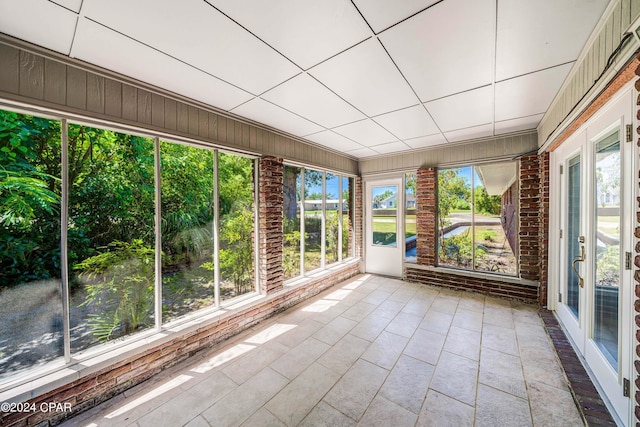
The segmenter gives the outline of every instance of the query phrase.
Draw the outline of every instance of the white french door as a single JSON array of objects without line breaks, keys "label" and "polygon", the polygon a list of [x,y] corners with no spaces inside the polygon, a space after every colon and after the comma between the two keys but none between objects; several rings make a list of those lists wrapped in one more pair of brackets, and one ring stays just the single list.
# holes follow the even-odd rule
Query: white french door
[{"label": "white french door", "polygon": [[631,422],[631,400],[627,395],[630,391],[632,324],[631,316],[632,300],[632,272],[628,264],[632,248],[634,200],[633,145],[626,141],[627,126],[632,124],[632,89],[628,88],[603,108],[551,155],[559,192],[559,207],[551,212],[556,215],[551,224],[560,226],[558,231],[552,230],[552,238],[559,250],[556,278],[559,285],[557,311],[559,319],[593,374],[600,389],[622,423],[628,426]]},{"label": "white french door", "polygon": [[404,187],[402,178],[391,178],[365,181],[365,240],[366,244],[365,251],[365,268],[366,272],[398,277],[402,276],[404,241],[403,211],[404,201]]}]

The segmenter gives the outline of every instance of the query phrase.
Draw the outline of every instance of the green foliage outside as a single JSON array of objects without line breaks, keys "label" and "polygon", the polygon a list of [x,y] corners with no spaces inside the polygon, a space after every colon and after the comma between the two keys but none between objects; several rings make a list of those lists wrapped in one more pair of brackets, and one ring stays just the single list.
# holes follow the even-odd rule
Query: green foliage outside
[{"label": "green foliage outside", "polygon": [[[153,303],[155,236],[155,172],[153,140],[80,125],[68,125],[68,153],[69,215],[67,243],[71,289],[72,307],[86,313],[85,321],[99,340],[111,339],[150,325]],[[61,276],[60,252],[61,136],[60,122],[0,110],[0,289]],[[201,266],[213,263],[213,233],[214,207],[213,179],[214,151],[165,142],[161,142],[162,271],[174,295],[162,295],[189,310],[202,304],[195,299],[213,298],[213,290],[207,287],[211,273]],[[233,155],[219,154],[220,273],[227,296],[233,296],[253,289],[253,160]],[[202,296],[202,292],[189,292],[193,288],[205,289],[209,295]]]},{"label": "green foliage outside", "polygon": [[60,163],[60,145],[59,141],[60,131],[60,123],[0,110],[0,289],[31,281],[60,277],[60,259],[59,238],[60,183],[59,177]]},{"label": "green foliage outside", "polygon": [[82,305],[96,306],[97,312],[90,315],[89,325],[97,339],[105,340],[135,331],[146,326],[151,326],[152,322],[154,283],[154,268],[155,252],[153,248],[146,247],[140,239],[134,239],[131,243],[114,241],[98,255],[91,257],[73,266],[79,273],[78,277],[85,284],[86,296]]}]

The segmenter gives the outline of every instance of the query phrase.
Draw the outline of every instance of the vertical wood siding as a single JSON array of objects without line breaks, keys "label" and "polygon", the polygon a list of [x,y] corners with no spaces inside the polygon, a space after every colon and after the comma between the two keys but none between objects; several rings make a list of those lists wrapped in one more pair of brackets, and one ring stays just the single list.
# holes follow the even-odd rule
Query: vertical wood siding
[{"label": "vertical wood siding", "polygon": [[11,101],[91,119],[105,120],[113,123],[201,141],[212,145],[278,157],[291,161],[351,174],[358,173],[358,164],[355,159],[249,124],[223,116],[180,97],[171,97],[162,90],[139,86],[125,77],[110,78],[115,74],[109,72],[97,73],[91,68],[84,69],[74,62],[54,53],[49,53],[36,47],[25,49],[21,43],[4,36],[0,43],[0,99]]},{"label": "vertical wood siding", "polygon": [[535,132],[506,137],[498,137],[491,139],[439,148],[425,150],[421,151],[415,150],[407,153],[369,159],[360,160],[360,172],[365,175],[390,171],[416,170],[422,167],[447,166],[452,165],[486,161],[497,159],[508,159],[537,150],[537,136]]},{"label": "vertical wood siding", "polygon": [[586,53],[581,63],[577,65],[576,72],[571,77],[564,89],[556,98],[538,126],[538,142],[541,147],[557,127],[561,126],[571,111],[580,101],[603,71],[610,56],[618,46],[625,32],[633,21],[640,16],[640,0],[619,0],[603,26]]}]

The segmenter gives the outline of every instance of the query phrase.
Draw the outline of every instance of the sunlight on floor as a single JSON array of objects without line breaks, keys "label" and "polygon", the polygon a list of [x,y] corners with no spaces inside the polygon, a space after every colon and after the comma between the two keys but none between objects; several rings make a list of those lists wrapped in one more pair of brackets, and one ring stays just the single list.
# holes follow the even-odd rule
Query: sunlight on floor
[{"label": "sunlight on floor", "polygon": [[114,418],[127,412],[159,396],[168,391],[177,387],[193,378],[192,376],[186,375],[183,374],[168,382],[160,386],[118,409],[106,415],[105,418],[109,419]]}]

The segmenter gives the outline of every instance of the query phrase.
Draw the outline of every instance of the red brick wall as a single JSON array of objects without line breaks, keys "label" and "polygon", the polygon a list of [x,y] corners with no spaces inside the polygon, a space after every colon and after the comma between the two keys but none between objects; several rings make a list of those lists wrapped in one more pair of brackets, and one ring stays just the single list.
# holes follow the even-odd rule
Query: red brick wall
[{"label": "red brick wall", "polygon": [[437,243],[435,234],[436,232],[437,208],[437,172],[436,168],[420,168],[417,173],[416,188],[416,226],[417,238],[416,242],[417,264],[424,265],[434,266],[435,263]]},{"label": "red brick wall", "polygon": [[519,213],[520,224],[519,233],[519,261],[520,277],[530,280],[539,280],[540,270],[539,234],[540,230],[539,226],[540,204],[540,186],[539,161],[537,156],[527,156],[520,159],[519,178],[519,192],[520,196]]},{"label": "red brick wall", "polygon": [[539,241],[539,247],[540,269],[539,278],[540,286],[538,303],[543,307],[547,305],[548,282],[548,265],[549,235],[550,201],[549,197],[550,193],[549,187],[550,163],[550,155],[547,151],[539,156],[539,186],[540,190],[539,213],[538,221],[539,229],[538,237]]},{"label": "red brick wall", "polygon": [[407,267],[405,273],[405,279],[412,282],[423,283],[461,291],[471,291],[486,294],[515,299],[531,303],[536,302],[538,294],[538,289],[537,285],[525,283],[511,283],[503,281],[477,277],[471,277],[458,274],[453,274],[441,271],[426,270],[415,267]]},{"label": "red brick wall", "polygon": [[283,194],[283,163],[281,159],[264,155],[260,160],[259,183],[259,257],[260,285],[261,292],[269,294],[282,289],[284,281],[284,271],[282,265],[283,226],[282,217],[284,199]]},{"label": "red brick wall", "polygon": [[[636,240],[635,250],[636,254],[634,262],[636,268],[634,273],[635,285],[635,294],[636,298],[634,303],[635,313],[636,336],[635,351],[636,356],[640,357],[640,328],[640,300],[640,241],[637,240],[640,239],[640,196],[637,200],[637,209],[635,234]],[[636,376],[635,381],[636,388],[635,397],[635,408],[636,426],[640,426],[640,361],[636,360],[635,363]],[[637,144],[640,148],[640,126],[636,130],[638,137]],[[636,90],[640,90],[640,78],[635,83]],[[640,76],[640,65],[635,70],[635,75]],[[637,112],[637,116],[640,120],[640,107]],[[637,174],[639,180],[638,184],[640,187],[640,173]]]},{"label": "red brick wall", "polygon": [[363,181],[361,177],[355,177],[355,218],[353,219],[354,223],[355,237],[356,241],[355,242],[356,249],[355,256],[358,257],[363,257],[363,185]]}]

